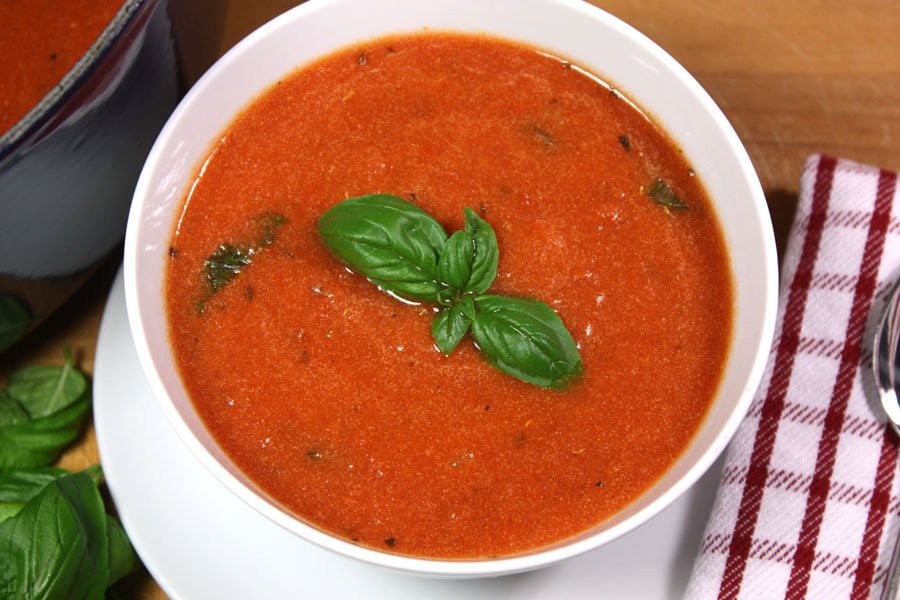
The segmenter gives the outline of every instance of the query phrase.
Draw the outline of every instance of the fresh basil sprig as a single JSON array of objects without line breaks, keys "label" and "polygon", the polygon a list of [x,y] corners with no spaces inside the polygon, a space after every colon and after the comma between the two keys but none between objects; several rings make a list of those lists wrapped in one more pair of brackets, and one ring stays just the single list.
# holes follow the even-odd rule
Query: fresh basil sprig
[{"label": "fresh basil sprig", "polygon": [[45,486],[68,473],[63,469],[52,467],[44,467],[25,470],[18,470],[0,473],[0,523],[18,513],[25,505],[29,501],[41,491]]},{"label": "fresh basil sprig", "polygon": [[64,447],[73,441],[79,434],[90,407],[90,394],[85,377],[74,367],[71,354],[67,352],[65,363],[62,367],[40,366],[29,366],[12,374],[5,390],[0,390],[0,471],[44,466],[54,461]]},{"label": "fresh basil sprig", "polygon": [[86,378],[74,366],[71,354],[67,350],[63,367],[31,366],[13,373],[5,390],[0,390],[0,598],[26,598],[48,600],[75,598],[103,598],[109,586],[138,567],[138,559],[121,524],[106,512],[98,488],[103,475],[100,466],[94,466],[74,474],[49,465],[58,455],[61,449],[79,434],[91,400]]},{"label": "fresh basil sprig", "polygon": [[509,375],[538,386],[560,389],[581,374],[582,364],[576,343],[558,315],[550,306],[537,300],[486,294],[496,278],[499,252],[496,236],[490,225],[469,208],[465,208],[465,228],[450,236],[432,216],[410,202],[393,195],[377,194],[357,197],[340,202],[324,213],[318,223],[318,230],[326,246],[339,258],[385,291],[402,299],[434,303],[440,306],[432,324],[432,334],[436,345],[446,356],[452,352],[469,331],[488,362]]},{"label": "fresh basil sprig", "polygon": [[17,340],[21,338],[31,325],[33,321],[31,314],[19,300],[7,294],[0,294],[0,353],[13,345]]},{"label": "fresh basil sprig", "polygon": [[0,490],[5,491],[5,500],[20,500],[21,509],[0,522],[0,598],[102,598],[107,587],[137,567],[137,558],[120,523],[106,512],[97,485],[102,474],[98,466],[73,474],[57,469],[45,469],[35,473],[0,474]]}]

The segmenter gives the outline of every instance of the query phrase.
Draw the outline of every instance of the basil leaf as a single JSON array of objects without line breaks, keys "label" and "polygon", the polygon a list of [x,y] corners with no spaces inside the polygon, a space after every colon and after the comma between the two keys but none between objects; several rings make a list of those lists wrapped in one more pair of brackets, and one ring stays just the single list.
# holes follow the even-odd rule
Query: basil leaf
[{"label": "basil leaf", "polygon": [[23,368],[13,374],[5,391],[0,392],[0,471],[32,468],[48,465],[56,459],[61,449],[73,441],[79,434],[90,407],[90,394],[85,377],[73,366],[71,354],[67,352],[65,364],[61,367],[36,366]]},{"label": "basil leaf", "polygon": [[496,276],[499,253],[496,237],[493,229],[470,208],[465,208],[466,224],[465,229],[454,233],[443,247],[439,262],[439,275],[443,283],[460,292],[479,294],[485,292],[492,284]]},{"label": "basil leaf", "polygon": [[469,208],[465,208],[465,217],[466,221],[465,230],[472,238],[474,246],[474,256],[472,261],[471,274],[466,291],[476,294],[485,293],[490,287],[496,278],[499,255],[499,250],[495,232],[489,224],[478,216],[476,212]]},{"label": "basil leaf", "polygon": [[32,323],[32,317],[26,308],[15,298],[6,294],[0,294],[0,353],[13,345],[18,339],[22,337]]},{"label": "basil leaf", "polygon": [[50,415],[6,426],[0,426],[0,471],[34,468],[51,464],[58,456],[61,450],[77,438],[90,408],[90,395],[86,392],[83,396],[64,409]]},{"label": "basil leaf", "polygon": [[111,585],[123,577],[136,570],[140,564],[125,530],[117,519],[111,515],[107,514],[108,562],[109,573],[107,586]]},{"label": "basil leaf", "polygon": [[26,367],[14,373],[9,379],[6,392],[22,406],[32,418],[47,416],[71,404],[86,393],[87,385],[86,378],[74,366],[71,354],[66,350],[66,359],[63,367],[45,366],[34,366]]},{"label": "basil leaf", "polygon": [[249,249],[244,249],[227,243],[219,246],[215,252],[204,261],[203,271],[205,280],[210,293],[214,293],[220,290],[231,281],[247,266],[252,263],[252,257]]},{"label": "basil leaf", "polygon": [[377,194],[352,198],[337,204],[324,213],[318,222],[319,235],[330,250],[353,269],[364,275],[381,288],[403,298],[417,301],[440,302],[440,292],[446,288],[440,281],[438,273],[438,258],[448,238],[445,230],[434,218],[413,204],[395,196],[384,194]]},{"label": "basil leaf", "polygon": [[18,513],[24,505],[40,492],[46,485],[69,473],[63,469],[52,467],[45,467],[40,469],[15,471],[0,473],[0,523]]},{"label": "basil leaf", "polygon": [[283,214],[267,211],[255,216],[250,223],[251,230],[250,241],[222,243],[203,263],[203,278],[206,289],[196,306],[199,313],[205,311],[206,302],[209,298],[228,284],[248,266],[252,264],[254,255],[259,251],[271,245],[275,242],[277,230],[287,222],[287,218]]},{"label": "basil leaf", "polygon": [[23,422],[28,421],[30,417],[27,411],[13,398],[4,390],[0,390],[0,428],[11,425]]},{"label": "basil leaf", "polygon": [[536,300],[490,295],[475,298],[476,315],[471,327],[473,338],[489,362],[502,371],[526,382],[545,387],[559,389],[581,374],[582,365],[576,344],[557,313],[545,303]]},{"label": "basil leaf", "polygon": [[657,178],[653,183],[648,190],[648,196],[654,201],[661,205],[671,209],[685,209],[689,207],[681,198],[677,196],[670,184],[661,178]]},{"label": "basil leaf", "polygon": [[91,476],[86,473],[77,473],[62,477],[48,484],[15,515],[0,524],[0,597],[30,599],[59,598],[98,599],[103,597],[109,576],[107,520],[101,497]]},{"label": "basil leaf", "polygon": [[457,292],[465,291],[469,283],[472,271],[472,265],[474,257],[474,242],[470,233],[463,230],[453,233],[443,247],[438,264],[439,277],[441,281]]},{"label": "basil leaf", "polygon": [[471,298],[465,297],[452,306],[442,309],[435,317],[432,324],[432,332],[435,343],[444,355],[449,355],[454,350],[466,333],[474,317],[474,303]]},{"label": "basil leaf", "polygon": [[0,429],[0,470],[23,469],[45,466],[55,461],[63,448],[71,443],[79,434],[90,406],[89,399],[85,399],[51,416]]},{"label": "basil leaf", "polygon": [[546,387],[559,388],[581,373],[582,365],[575,342],[557,314],[547,305],[539,301],[483,294],[496,279],[499,251],[494,230],[470,208],[465,209],[466,227],[449,237],[435,219],[414,205],[396,196],[380,194],[353,198],[339,203],[327,211],[318,222],[319,235],[332,252],[383,289],[398,297],[431,302],[442,306],[432,324],[432,335],[438,348],[447,356],[453,351],[470,328],[477,344],[490,362],[503,371],[527,382]]}]

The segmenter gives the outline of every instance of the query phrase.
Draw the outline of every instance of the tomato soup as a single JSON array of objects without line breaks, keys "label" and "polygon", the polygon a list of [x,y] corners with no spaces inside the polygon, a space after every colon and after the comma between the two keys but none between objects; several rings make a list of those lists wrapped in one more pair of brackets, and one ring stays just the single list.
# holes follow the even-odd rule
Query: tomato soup
[{"label": "tomato soup", "polygon": [[3,58],[0,68],[0,135],[7,131],[61,81],[63,77],[90,47],[109,23],[122,5],[123,0],[5,0],[0,3],[0,22],[2,29],[0,36],[0,54]]},{"label": "tomato soup", "polygon": [[[527,47],[485,37],[450,34],[424,34],[379,39],[329,56],[277,82],[237,116],[208,155],[186,199],[171,241],[166,294],[171,342],[184,383],[206,426],[226,454],[267,494],[306,522],[356,543],[405,555],[450,558],[506,557],[560,541],[604,521],[640,496],[679,458],[700,426],[719,384],[731,337],[733,297],[729,260],[713,208],[690,165],[662,130],[614,88],[572,64]],[[500,252],[498,275],[491,292],[542,299],[557,312],[579,345],[583,375],[561,392],[524,383],[488,365],[468,337],[447,357],[436,349],[430,327],[434,306],[401,303],[340,263],[317,235],[317,219],[345,198],[372,193],[400,195],[435,216],[450,233],[464,227],[464,207],[472,208],[495,229]],[[264,215],[279,215],[279,226],[233,279],[210,296],[204,290],[205,261],[230,243],[257,238]],[[654,195],[660,186],[686,206],[675,208]]]}]

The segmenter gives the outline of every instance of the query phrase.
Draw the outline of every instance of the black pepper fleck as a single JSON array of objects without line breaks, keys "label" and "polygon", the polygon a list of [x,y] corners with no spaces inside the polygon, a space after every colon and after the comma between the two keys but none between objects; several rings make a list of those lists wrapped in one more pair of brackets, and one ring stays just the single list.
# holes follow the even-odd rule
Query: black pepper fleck
[{"label": "black pepper fleck", "polygon": [[397,543],[397,541],[395,537],[390,537],[384,540],[385,544],[389,547],[395,547]]}]

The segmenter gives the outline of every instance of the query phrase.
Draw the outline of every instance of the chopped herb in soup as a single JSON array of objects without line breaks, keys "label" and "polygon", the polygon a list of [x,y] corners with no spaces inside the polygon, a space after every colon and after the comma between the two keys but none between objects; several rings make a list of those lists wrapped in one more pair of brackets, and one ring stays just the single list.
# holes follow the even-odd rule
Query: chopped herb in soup
[{"label": "chopped herb in soup", "polygon": [[[333,54],[284,78],[243,110],[222,135],[194,186],[171,242],[166,294],[171,340],[183,380],[206,426],[228,456],[272,498],[309,523],[355,543],[405,555],[450,558],[495,557],[523,552],[571,537],[615,515],[655,483],[684,451],[702,422],[718,387],[730,341],[733,297],[729,260],[715,214],[699,180],[665,133],[609,85],[564,61],[526,47],[482,36],[425,34],[380,39]],[[485,349],[472,328],[477,311],[508,309],[487,298],[531,299],[558,317],[576,345],[580,374],[560,389],[534,385],[484,364]],[[433,276],[342,265],[324,242],[319,219],[348,199],[385,194],[429,215],[445,233],[438,244],[418,227],[404,226],[382,239],[384,223],[364,225],[362,239],[378,245],[398,235]],[[475,236],[485,234],[488,223],[500,252],[478,257]],[[259,215],[280,215],[265,244],[258,243]],[[471,236],[445,247],[460,230]]]}]

